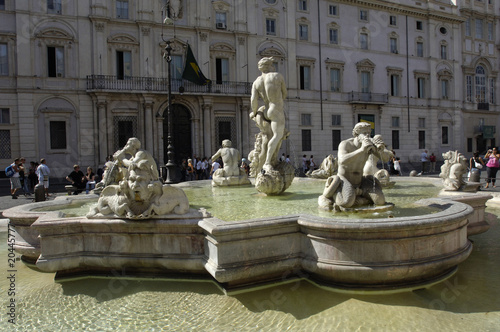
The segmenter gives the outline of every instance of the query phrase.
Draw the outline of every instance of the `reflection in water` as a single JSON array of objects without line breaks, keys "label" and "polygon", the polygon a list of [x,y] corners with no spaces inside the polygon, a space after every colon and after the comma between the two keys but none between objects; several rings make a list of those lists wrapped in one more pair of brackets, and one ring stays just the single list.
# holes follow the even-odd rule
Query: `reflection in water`
[{"label": "reflection in water", "polygon": [[[102,331],[131,330],[250,331],[358,330],[397,331],[496,331],[500,323],[500,236],[499,209],[488,208],[491,227],[488,232],[472,237],[474,248],[470,257],[460,265],[456,275],[444,282],[427,289],[388,295],[358,295],[342,294],[320,288],[305,280],[293,280],[276,286],[231,296],[224,295],[214,283],[207,281],[184,281],[113,278],[90,278],[54,284],[53,274],[40,273],[29,269],[20,262],[16,263],[16,278],[17,324],[13,326],[7,322],[3,312],[0,330],[97,330]],[[6,257],[6,232],[0,234],[1,253]],[[3,277],[0,281],[2,299],[6,299],[7,280]],[[116,271],[115,276],[126,276],[126,270]],[[3,271],[7,270],[5,258]]]}]

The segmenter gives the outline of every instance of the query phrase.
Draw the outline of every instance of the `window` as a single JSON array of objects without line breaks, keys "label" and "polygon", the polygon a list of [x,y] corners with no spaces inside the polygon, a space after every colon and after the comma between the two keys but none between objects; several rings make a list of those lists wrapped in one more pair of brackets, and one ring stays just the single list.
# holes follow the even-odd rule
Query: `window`
[{"label": "window", "polygon": [[399,96],[399,83],[400,79],[399,75],[392,74],[390,77],[391,84],[390,88],[391,94],[391,96]]},{"label": "window", "polygon": [[371,89],[370,84],[370,72],[363,71],[362,73],[361,71],[361,92],[364,93],[369,93]]},{"label": "window", "polygon": [[418,88],[417,94],[417,98],[425,98],[425,78],[418,78],[417,81],[417,90]]},{"label": "window", "polygon": [[471,19],[469,17],[465,23],[465,35],[467,36],[471,36],[471,27],[470,23]]},{"label": "window", "polygon": [[126,79],[130,79],[132,76],[132,65],[131,52],[129,51],[118,51],[116,52],[117,58],[117,79],[121,80]]},{"label": "window", "polygon": [[423,30],[423,22],[421,21],[416,21],[416,30],[421,30],[419,31]]},{"label": "window", "polygon": [[226,29],[227,20],[226,13],[224,12],[216,12],[216,28],[222,29]]},{"label": "window", "polygon": [[390,15],[389,20],[389,24],[392,26],[396,26],[397,24],[397,17],[393,15]]},{"label": "window", "polygon": [[398,149],[400,148],[399,137],[399,130],[392,130],[392,148],[394,149]]},{"label": "window", "polygon": [[48,61],[48,77],[64,77],[64,70],[65,66],[64,61],[64,47],[47,47]]},{"label": "window", "polygon": [[0,0],[0,10],[5,10],[5,0]]},{"label": "window", "polygon": [[359,19],[362,21],[368,21],[368,11],[366,10],[361,9],[359,12]]},{"label": "window", "polygon": [[310,151],[312,150],[311,137],[311,130],[309,129],[303,129],[302,132],[302,151]]},{"label": "window", "polygon": [[311,114],[301,114],[301,125],[306,126],[311,126],[312,124]]},{"label": "window", "polygon": [[271,5],[275,4],[277,0],[266,0],[267,3]]},{"label": "window", "polygon": [[308,25],[300,24],[299,27],[299,39],[302,40],[308,40]]},{"label": "window", "polygon": [[116,3],[116,17],[119,18],[123,19],[127,19],[129,18],[128,7],[129,5],[128,0],[117,0]]},{"label": "window", "polygon": [[397,41],[397,39],[395,38],[390,38],[390,52],[396,54],[398,54]]},{"label": "window", "polygon": [[423,42],[417,42],[417,57],[423,57],[424,55],[423,46]]},{"label": "window", "polygon": [[493,35],[493,24],[492,22],[488,22],[488,39],[489,41],[493,41],[494,40]]},{"label": "window", "polygon": [[331,44],[338,44],[338,29],[332,29],[334,28],[330,29],[329,30],[329,39]]},{"label": "window", "polygon": [[10,109],[8,108],[1,108],[0,111],[0,123],[3,124],[10,124]]},{"label": "window", "polygon": [[47,0],[47,13],[52,14],[61,14],[61,0]]},{"label": "window", "polygon": [[129,138],[135,137],[137,120],[136,121],[136,117],[128,116],[114,116],[115,143],[115,149],[119,150],[125,146]]},{"label": "window", "polygon": [[495,94],[496,96],[495,84],[495,80],[492,78],[490,78],[490,102],[491,104],[495,104],[496,103]]},{"label": "window", "polygon": [[449,92],[448,94],[449,86],[449,81],[447,80],[441,80],[441,98],[444,99],[448,99],[449,97]]},{"label": "window", "polygon": [[448,127],[449,126],[442,126],[441,129],[441,144],[443,145],[447,145],[449,144]]},{"label": "window", "polygon": [[0,43],[0,75],[3,76],[8,76],[9,74],[8,61],[8,45],[3,43]]},{"label": "window", "polygon": [[341,115],[339,114],[333,114],[332,117],[332,126],[341,126]]},{"label": "window", "polygon": [[399,128],[400,126],[400,117],[392,117],[392,127],[394,127]]},{"label": "window", "polygon": [[337,16],[338,14],[338,9],[337,5],[329,5],[329,15],[333,16]]},{"label": "window", "polygon": [[216,58],[216,84],[221,84],[221,83],[229,81],[229,60],[225,58]]},{"label": "window", "polygon": [[479,103],[485,103],[486,101],[486,77],[484,68],[482,66],[478,66],[476,69],[475,81],[476,95],[476,102]]},{"label": "window", "polygon": [[11,146],[10,130],[0,130],[0,159],[12,159]]},{"label": "window", "polygon": [[331,87],[331,91],[338,92],[340,92],[341,91],[340,86],[340,70],[336,68],[332,68],[334,69],[330,69],[330,77]]},{"label": "window", "polygon": [[419,131],[418,134],[419,145],[419,149],[425,149],[425,131]]},{"label": "window", "polygon": [[308,10],[307,5],[307,0],[298,0],[298,7],[300,11],[306,11]]},{"label": "window", "polygon": [[50,121],[50,149],[54,150],[61,149],[66,149],[67,146],[66,141],[66,122],[64,121]]},{"label": "window", "polygon": [[476,19],[475,22],[475,37],[478,39],[483,39],[483,20],[481,19]]},{"label": "window", "polygon": [[360,48],[363,49],[367,50],[368,48],[368,34],[364,33],[361,33],[360,36]]},{"label": "window", "polygon": [[471,138],[467,138],[467,152],[472,152],[473,148],[473,139]]},{"label": "window", "polygon": [[310,67],[308,66],[300,66],[300,89],[303,90],[310,90]]},{"label": "window", "polygon": [[440,27],[439,31],[440,31],[441,34],[445,35],[447,34],[447,30],[446,27]]},{"label": "window", "polygon": [[471,75],[467,75],[466,78],[466,100],[469,102],[473,101],[472,100],[472,88],[473,90],[472,83],[472,77]]},{"label": "window", "polygon": [[182,79],[183,67],[184,66],[183,57],[179,55],[172,55],[171,58],[172,60],[170,64],[171,68],[171,74],[172,79],[176,80],[180,80]]},{"label": "window", "polygon": [[447,59],[447,45],[441,45],[441,55],[440,53],[441,59]]},{"label": "window", "polygon": [[221,120],[217,122],[218,124],[218,131],[217,129],[218,137],[218,142],[221,142],[226,139],[233,140],[232,135],[232,122],[230,121],[225,121]]},{"label": "window", "polygon": [[266,18],[266,34],[269,35],[276,35],[276,20],[274,19]]},{"label": "window", "polygon": [[338,147],[341,142],[341,130],[332,130],[332,150],[334,151],[338,151]]},{"label": "window", "polygon": [[426,127],[425,118],[418,118],[418,127],[420,128],[424,128]]}]

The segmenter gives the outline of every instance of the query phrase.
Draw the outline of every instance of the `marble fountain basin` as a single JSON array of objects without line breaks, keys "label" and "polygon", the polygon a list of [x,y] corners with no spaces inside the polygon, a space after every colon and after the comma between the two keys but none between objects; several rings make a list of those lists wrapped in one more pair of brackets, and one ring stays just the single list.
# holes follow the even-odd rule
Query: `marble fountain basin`
[{"label": "marble fountain basin", "polygon": [[[308,278],[318,283],[339,289],[363,291],[409,290],[425,287],[446,279],[456,271],[458,265],[468,257],[472,249],[468,236],[486,231],[489,226],[484,220],[485,203],[491,196],[483,194],[460,195],[419,199],[412,205],[417,215],[410,216],[391,213],[375,216],[346,216],[327,213],[287,213],[286,206],[275,206],[284,209],[281,214],[250,219],[224,220],[210,214],[210,205],[207,213],[188,193],[192,210],[186,215],[144,220],[110,219],[90,219],[63,213],[63,209],[97,200],[97,196],[67,196],[51,201],[22,205],[3,212],[15,228],[18,236],[15,248],[27,265],[44,272],[56,272],[56,281],[76,276],[111,275],[118,270],[140,277],[181,277],[213,279],[225,289],[230,291],[297,278]],[[189,185],[210,186],[209,182],[199,182],[179,184],[187,192]],[[294,185],[301,189],[308,179],[297,179],[289,190],[293,193]],[[251,195],[245,205],[263,198],[256,195]],[[397,184],[405,185],[407,178],[397,178]],[[316,196],[320,194],[323,182],[317,180],[319,189]],[[290,196],[296,201],[302,201],[299,194]],[[214,196],[221,191],[213,191]]]}]

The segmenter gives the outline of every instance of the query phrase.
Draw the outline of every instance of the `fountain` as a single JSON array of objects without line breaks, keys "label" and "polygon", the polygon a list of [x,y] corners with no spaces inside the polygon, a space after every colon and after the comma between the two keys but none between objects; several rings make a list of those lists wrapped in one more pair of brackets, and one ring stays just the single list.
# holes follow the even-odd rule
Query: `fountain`
[{"label": "fountain", "polygon": [[[274,215],[251,219],[257,211],[237,220],[223,220],[210,214],[210,204],[194,208],[189,206],[184,189],[190,186],[204,186],[211,189],[209,182],[190,182],[177,185],[159,185],[148,161],[150,155],[133,139],[125,148],[115,154],[115,175],[121,181],[106,186],[88,216],[63,216],[62,208],[89,201],[89,197],[69,196],[50,201],[24,205],[4,211],[18,234],[15,250],[22,255],[23,261],[41,271],[56,272],[56,279],[63,280],[74,276],[107,274],[125,267],[129,276],[165,276],[180,275],[192,278],[211,278],[228,291],[279,281],[284,274],[306,274],[311,281],[343,289],[371,291],[419,288],[446,279],[455,273],[457,265],[468,257],[472,249],[468,236],[468,225],[476,218],[478,223],[484,223],[484,206],[472,207],[452,199],[430,198],[415,202],[417,209],[428,212],[411,216],[379,215],[368,218],[305,214],[299,211],[294,214],[277,211],[278,201],[273,206]],[[296,192],[310,182],[318,185],[312,192],[319,192],[323,181],[311,179],[297,179]],[[271,200],[273,196],[265,197],[252,194],[236,199],[246,205],[259,199]],[[276,196],[280,201],[290,198],[291,204],[301,197],[291,194]],[[212,187],[214,196],[231,188]],[[234,187],[234,192],[249,189]],[[225,198],[224,204],[235,204]]]}]

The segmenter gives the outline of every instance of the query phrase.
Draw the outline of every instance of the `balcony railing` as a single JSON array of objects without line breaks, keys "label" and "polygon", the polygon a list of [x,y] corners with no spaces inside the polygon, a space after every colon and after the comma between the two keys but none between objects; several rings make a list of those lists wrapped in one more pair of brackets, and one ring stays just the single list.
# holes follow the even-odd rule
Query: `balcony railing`
[{"label": "balcony railing", "polygon": [[487,103],[481,102],[477,104],[477,109],[480,110],[489,110],[489,103]]},{"label": "balcony railing", "polygon": [[[105,75],[87,75],[87,91],[101,91],[132,92],[137,92],[142,91],[168,93],[168,79],[164,78],[144,77],[125,77],[119,80],[117,76]],[[221,82],[212,82],[206,85],[198,85],[186,80],[178,79],[172,79],[172,93],[187,93],[237,95],[250,95],[251,91],[251,83],[245,82],[233,82],[229,81]],[[181,87],[183,88],[181,92]]]},{"label": "balcony railing", "polygon": [[388,94],[377,93],[373,93],[369,92],[368,93],[362,92],[357,92],[351,91],[353,92],[348,93],[348,102],[353,103],[363,103],[380,104],[384,104],[388,103]]}]

